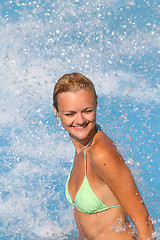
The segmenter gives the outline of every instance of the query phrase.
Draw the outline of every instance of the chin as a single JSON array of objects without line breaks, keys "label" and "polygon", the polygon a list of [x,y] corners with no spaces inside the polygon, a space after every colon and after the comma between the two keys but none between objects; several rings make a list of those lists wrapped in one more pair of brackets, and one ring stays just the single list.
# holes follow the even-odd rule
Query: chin
[{"label": "chin", "polygon": [[82,140],[86,139],[88,135],[89,134],[78,134],[71,132],[73,133],[70,133],[71,136],[77,139]]},{"label": "chin", "polygon": [[72,131],[70,131],[70,135],[73,136],[75,136],[73,137],[81,140],[82,140],[86,139],[89,135],[93,129],[95,125],[95,124],[92,126],[87,125],[86,127],[80,128],[73,127]]}]

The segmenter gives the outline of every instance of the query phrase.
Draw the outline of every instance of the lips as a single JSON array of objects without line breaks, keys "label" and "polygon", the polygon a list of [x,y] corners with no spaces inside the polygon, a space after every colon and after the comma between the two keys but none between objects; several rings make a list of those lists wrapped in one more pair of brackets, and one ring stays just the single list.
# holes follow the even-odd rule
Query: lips
[{"label": "lips", "polygon": [[79,131],[81,131],[85,129],[86,127],[87,126],[83,127],[74,127],[73,126],[74,130]]},{"label": "lips", "polygon": [[82,126],[73,126],[74,129],[80,129],[78,130],[83,129],[89,125],[87,124],[86,124]]}]

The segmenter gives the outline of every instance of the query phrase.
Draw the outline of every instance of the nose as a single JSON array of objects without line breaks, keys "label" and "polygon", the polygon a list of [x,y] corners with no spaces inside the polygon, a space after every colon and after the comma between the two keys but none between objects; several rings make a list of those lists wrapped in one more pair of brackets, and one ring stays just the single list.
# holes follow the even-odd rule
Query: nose
[{"label": "nose", "polygon": [[77,113],[76,115],[76,119],[75,120],[76,124],[81,125],[84,123],[85,123],[86,120],[85,119],[83,115],[83,113],[79,112],[81,113]]}]

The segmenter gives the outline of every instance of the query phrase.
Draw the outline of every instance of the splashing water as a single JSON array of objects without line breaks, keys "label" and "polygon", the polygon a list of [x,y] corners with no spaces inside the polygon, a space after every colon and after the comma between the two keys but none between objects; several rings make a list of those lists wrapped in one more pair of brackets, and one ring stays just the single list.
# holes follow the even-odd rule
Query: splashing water
[{"label": "splashing water", "polygon": [[1,133],[0,138],[0,159],[1,163],[0,184],[0,239],[78,239],[78,235],[73,218],[73,209],[67,202],[64,195],[64,188],[72,157],[73,147],[68,136],[59,123],[55,124],[53,111],[51,106],[52,100],[52,92],[54,84],[63,74],[75,71],[83,73],[94,82],[98,95],[98,122],[102,128],[116,143],[127,164],[131,170],[144,200],[151,215],[154,219],[157,236],[160,240],[160,212],[159,208],[160,202],[160,182],[159,178],[160,170],[159,156],[160,128],[159,129],[160,113],[159,109],[160,97],[159,63],[158,59],[160,40],[159,41],[158,20],[159,6],[157,1],[145,0],[124,1],[118,0],[106,1],[102,0],[98,1],[60,0],[56,1],[44,0],[29,1],[13,0],[8,1],[2,0],[0,4],[0,26],[1,30],[0,45],[1,50],[0,73],[0,99],[1,103],[0,114]]}]

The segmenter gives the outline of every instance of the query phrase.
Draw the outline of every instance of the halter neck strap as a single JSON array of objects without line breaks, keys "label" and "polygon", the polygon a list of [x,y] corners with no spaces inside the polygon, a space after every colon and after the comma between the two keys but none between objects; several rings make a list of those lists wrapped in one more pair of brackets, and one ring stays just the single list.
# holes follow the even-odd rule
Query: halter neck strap
[{"label": "halter neck strap", "polygon": [[[87,145],[86,145],[80,149],[79,153],[77,153],[77,155],[84,149],[86,149],[91,143],[92,142],[95,135],[95,134],[101,130],[101,128],[97,123],[96,125],[96,132],[90,140]],[[76,148],[75,150],[75,156],[76,154]]]},{"label": "halter neck strap", "polygon": [[83,148],[87,148],[91,143],[93,139],[97,132],[98,132],[102,129],[101,128],[97,123],[96,126],[96,132],[90,140],[89,143]]},{"label": "halter neck strap", "polygon": [[101,129],[101,128],[97,123],[96,125],[97,131],[96,132],[93,136],[89,142],[84,148],[84,157],[85,171],[85,176],[87,176],[86,163],[86,149],[91,143],[96,133],[100,131]]}]

